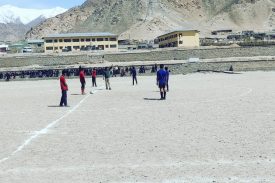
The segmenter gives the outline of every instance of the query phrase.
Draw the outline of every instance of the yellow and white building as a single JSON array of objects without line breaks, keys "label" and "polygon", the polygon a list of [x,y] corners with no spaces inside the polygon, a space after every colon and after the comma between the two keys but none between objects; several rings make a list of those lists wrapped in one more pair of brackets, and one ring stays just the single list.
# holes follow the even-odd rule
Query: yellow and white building
[{"label": "yellow and white building", "polygon": [[103,33],[76,33],[56,34],[52,34],[47,36],[43,38],[44,40],[45,53],[55,53],[65,51],[97,50],[112,51],[117,51],[118,49],[118,36],[114,34],[102,32]]},{"label": "yellow and white building", "polygon": [[197,30],[176,30],[178,31],[173,31],[165,34],[158,37],[159,44],[159,48],[173,47],[192,48],[197,48],[200,46],[199,31]]}]

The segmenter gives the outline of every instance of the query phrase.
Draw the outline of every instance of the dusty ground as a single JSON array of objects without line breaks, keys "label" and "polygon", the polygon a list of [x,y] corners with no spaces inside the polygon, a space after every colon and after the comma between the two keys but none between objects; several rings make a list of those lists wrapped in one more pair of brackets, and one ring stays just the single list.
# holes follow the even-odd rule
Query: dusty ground
[{"label": "dusty ground", "polygon": [[[129,78],[111,78],[112,91],[98,90],[94,95],[78,96],[80,84],[78,80],[68,80],[70,90],[68,98],[71,108],[59,108],[54,106],[58,104],[60,99],[59,82],[55,80],[0,83],[0,100],[1,104],[0,115],[0,182],[11,183],[60,183],[121,182],[248,182],[275,182],[275,77],[275,72],[250,72],[236,75],[218,74],[198,74],[171,76],[170,88],[167,101],[158,101],[159,94],[155,85],[155,77],[140,77],[138,86],[133,87]],[[97,81],[101,87],[104,83],[100,77]]]}]

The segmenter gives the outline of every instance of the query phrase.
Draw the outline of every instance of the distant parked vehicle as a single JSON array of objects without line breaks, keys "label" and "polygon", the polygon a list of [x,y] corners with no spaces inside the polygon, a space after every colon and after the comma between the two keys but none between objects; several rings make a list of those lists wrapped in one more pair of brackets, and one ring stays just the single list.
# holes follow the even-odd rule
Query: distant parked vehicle
[{"label": "distant parked vehicle", "polygon": [[61,52],[67,52],[71,51],[67,48],[65,48],[61,50],[63,51]]},{"label": "distant parked vehicle", "polygon": [[89,51],[96,50],[96,47],[94,46],[87,46],[83,48],[82,47],[81,51]]},{"label": "distant parked vehicle", "polygon": [[23,49],[23,53],[32,53],[32,48],[30,47],[24,47]]}]

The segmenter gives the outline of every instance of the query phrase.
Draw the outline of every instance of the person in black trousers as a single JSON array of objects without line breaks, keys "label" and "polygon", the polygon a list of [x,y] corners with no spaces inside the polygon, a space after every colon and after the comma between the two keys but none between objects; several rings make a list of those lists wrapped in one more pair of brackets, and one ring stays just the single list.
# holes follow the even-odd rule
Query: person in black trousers
[{"label": "person in black trousers", "polygon": [[60,103],[60,107],[64,106],[63,105],[67,107],[67,96],[68,86],[66,82],[65,75],[66,71],[65,73],[65,69],[64,71],[63,69],[62,74],[60,77],[60,85],[62,93],[62,95]]},{"label": "person in black trousers", "polygon": [[136,86],[138,84],[137,79],[137,75],[136,68],[134,66],[131,68],[131,72],[133,83],[133,87],[135,83],[136,81]]}]

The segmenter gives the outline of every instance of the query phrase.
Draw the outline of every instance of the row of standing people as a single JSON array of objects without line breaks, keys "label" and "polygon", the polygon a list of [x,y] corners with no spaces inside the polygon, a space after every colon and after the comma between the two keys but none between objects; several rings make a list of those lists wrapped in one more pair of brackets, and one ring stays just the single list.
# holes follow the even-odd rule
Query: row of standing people
[{"label": "row of standing people", "polygon": [[[166,92],[169,91],[169,71],[167,66],[164,70],[164,64],[160,64],[160,68],[157,72],[157,84],[160,90],[161,100],[165,100],[166,98]],[[60,85],[62,93],[60,104],[60,106],[68,106],[67,103],[67,96],[68,86],[65,78],[66,72],[64,69],[61,76],[60,77]],[[111,90],[110,80],[112,67],[106,67],[104,70],[103,74],[103,78],[105,81],[106,90]],[[85,91],[86,82],[84,70],[83,68],[79,67],[79,75],[81,86],[81,94],[84,95],[86,94]],[[137,77],[137,72],[135,67],[131,67],[130,73],[131,72],[132,77],[133,85],[138,84]],[[97,87],[96,79],[97,77],[97,73],[96,69],[93,69],[91,73],[92,77],[92,85],[93,87]]]},{"label": "row of standing people", "polygon": [[[57,69],[46,69],[44,70],[35,70],[15,71],[6,71],[0,72],[0,80],[4,80],[8,81],[13,80],[19,78],[23,79],[26,78],[50,78],[59,77],[61,72]],[[113,67],[110,72],[111,72],[111,75],[116,77],[118,75],[123,76],[121,77],[126,76],[130,71],[131,73],[131,68],[127,67]],[[87,75],[93,74],[91,73],[95,71],[100,75],[103,75],[104,71],[105,73],[105,68],[85,68],[83,72]],[[69,69],[65,69],[66,73],[64,74],[68,77],[74,76],[78,76],[79,74],[79,69],[73,68]],[[145,73],[145,69],[146,70],[144,66],[140,66],[139,71],[139,73]]]}]

